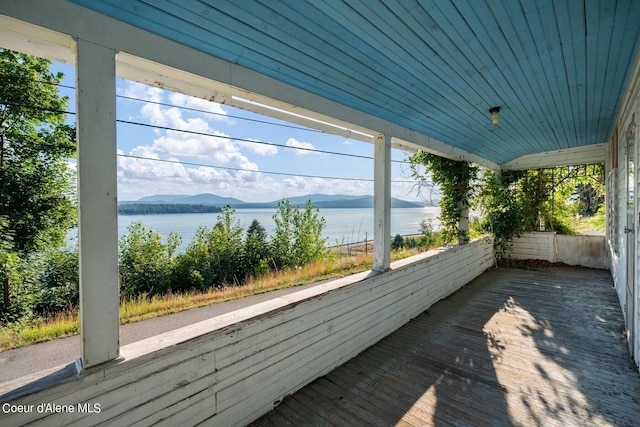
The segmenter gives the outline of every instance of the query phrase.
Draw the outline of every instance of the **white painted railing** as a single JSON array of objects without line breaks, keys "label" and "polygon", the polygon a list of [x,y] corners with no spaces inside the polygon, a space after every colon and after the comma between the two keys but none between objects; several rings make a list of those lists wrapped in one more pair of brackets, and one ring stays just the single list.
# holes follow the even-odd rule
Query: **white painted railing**
[{"label": "white painted railing", "polygon": [[[0,424],[5,425],[93,425],[104,422],[116,425],[193,425],[206,420],[213,425],[244,425],[272,409],[281,399],[345,362],[472,280],[494,264],[492,240],[484,238],[465,245],[432,251],[393,263],[390,271],[375,275],[367,272],[336,280],[268,301],[123,347],[121,360],[96,367],[37,392],[29,392],[27,387],[0,396],[0,401],[34,410],[26,413],[0,413]],[[38,412],[38,404],[54,403],[74,412]]]}]

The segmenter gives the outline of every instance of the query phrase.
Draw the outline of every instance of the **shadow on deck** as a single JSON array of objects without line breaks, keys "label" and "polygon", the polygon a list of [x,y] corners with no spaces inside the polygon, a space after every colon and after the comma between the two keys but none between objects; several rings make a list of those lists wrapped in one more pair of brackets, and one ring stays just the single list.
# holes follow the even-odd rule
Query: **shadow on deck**
[{"label": "shadow on deck", "polygon": [[623,319],[609,271],[572,268],[555,268],[545,271],[531,271],[500,268],[486,273],[358,356],[284,400],[278,407],[254,423],[253,426],[316,425],[372,425],[376,426],[399,425],[542,425],[546,426],[591,425],[636,425],[640,419],[640,377],[629,355],[623,335]]}]

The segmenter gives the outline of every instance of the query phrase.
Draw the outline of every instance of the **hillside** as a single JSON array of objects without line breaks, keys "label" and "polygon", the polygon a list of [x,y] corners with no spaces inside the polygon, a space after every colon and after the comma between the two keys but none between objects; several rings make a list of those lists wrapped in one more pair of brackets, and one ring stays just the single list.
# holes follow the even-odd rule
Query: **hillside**
[{"label": "hillside", "polygon": [[[235,198],[218,196],[213,194],[201,194],[197,195],[155,195],[142,198],[136,201],[126,201],[119,203],[122,205],[135,204],[139,205],[146,204],[170,204],[177,205],[181,204],[202,205],[224,206],[228,205],[234,208],[250,209],[253,208],[276,208],[279,200],[267,202],[246,202]],[[314,206],[318,208],[373,208],[373,196],[367,195],[360,196],[340,195],[312,194],[303,196],[289,198],[290,203],[295,206],[302,206],[310,199]],[[412,202],[396,198],[392,198],[391,203],[391,208],[415,208],[427,206],[432,206],[427,202]]]}]

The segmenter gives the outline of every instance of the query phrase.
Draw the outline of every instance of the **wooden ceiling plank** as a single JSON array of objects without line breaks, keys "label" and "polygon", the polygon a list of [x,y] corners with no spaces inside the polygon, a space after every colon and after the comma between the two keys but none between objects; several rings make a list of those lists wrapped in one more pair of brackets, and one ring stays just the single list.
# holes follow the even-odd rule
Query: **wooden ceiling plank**
[{"label": "wooden ceiling plank", "polygon": [[[343,71],[332,64],[324,63],[319,60],[320,50],[316,51],[317,55],[313,55],[314,49],[303,51],[282,40],[293,40],[287,36],[279,38],[259,30],[260,22],[251,19],[252,17],[256,19],[256,15],[242,13],[229,2],[214,3],[218,13],[209,13],[206,19],[200,17],[198,11],[192,3],[177,4],[166,0],[155,0],[155,4],[172,14],[179,16],[193,25],[195,19],[199,27],[206,32],[208,26],[216,27],[216,35],[229,39],[235,38],[242,42],[235,62],[249,67],[272,77],[277,73],[282,77],[286,77],[285,81],[307,90],[312,90],[331,99],[336,99],[335,91],[328,91],[327,87],[348,87],[357,99],[376,99],[380,102],[387,98],[376,89],[375,78],[359,79],[354,84],[352,76],[345,71],[358,69],[362,64],[358,64],[350,58],[351,63],[346,65]],[[222,14],[232,19],[215,19]],[[252,3],[252,7],[260,8],[258,4]],[[241,21],[238,16],[244,17],[245,21]],[[211,41],[212,46],[216,40]]]},{"label": "wooden ceiling plank", "polygon": [[611,59],[608,64],[607,80],[604,84],[602,106],[611,106],[606,110],[606,114],[601,114],[601,119],[599,125],[598,134],[608,136],[613,128],[630,74],[633,67],[637,52],[629,41],[638,39],[640,32],[640,10],[632,8],[630,1],[619,1],[617,5],[611,44],[612,48],[617,47],[620,51],[616,58]]},{"label": "wooden ceiling plank", "polygon": [[[501,74],[495,78],[506,81],[513,93],[506,110],[519,130],[520,139],[512,141],[522,145],[523,150],[533,151],[545,149],[540,140],[540,135],[544,135],[545,129],[539,121],[531,118],[540,117],[544,109],[535,95],[536,91],[531,80],[527,78],[525,71],[530,66],[528,57],[523,56],[518,60],[520,53],[525,51],[525,39],[516,28],[523,28],[524,16],[518,4],[510,1],[505,7],[495,7],[495,3],[487,2],[486,6],[493,16],[497,26],[490,30],[497,34],[490,39],[494,59],[497,68]],[[468,3],[477,8],[483,5],[474,3]],[[527,107],[523,104],[524,100],[530,101]]]},{"label": "wooden ceiling plank", "polygon": [[[494,57],[508,54],[502,46],[502,52],[493,49],[488,35],[490,31],[484,25],[484,20],[495,20],[491,18],[477,15],[472,3],[459,2],[456,6],[460,7],[468,26],[457,29],[458,31],[449,35],[452,40],[458,40],[456,47],[467,59],[471,64],[483,64],[477,73],[481,79],[477,84],[484,87],[491,88],[491,92],[486,95],[482,113],[488,115],[488,108],[499,104],[504,108],[503,115],[511,111],[518,111],[522,98],[526,98],[525,93],[518,93],[511,87],[504,87],[497,78],[504,76],[500,69],[501,65],[496,64]],[[516,147],[522,151],[540,149],[534,146],[537,129],[533,128],[530,122],[513,114],[512,121],[503,121],[502,126],[512,126],[515,134],[520,136],[509,141],[516,146],[522,143],[522,147]],[[441,8],[441,19],[447,19],[454,11],[446,9]],[[491,74],[488,69],[500,70],[498,74]],[[503,144],[507,142],[494,140],[496,144]],[[500,63],[504,65],[506,61],[499,57]]]},{"label": "wooden ceiling plank", "polygon": [[[399,23],[397,17],[386,17],[386,19],[376,16],[356,2],[352,2],[344,7],[363,7],[356,10],[370,25],[361,25],[366,32],[374,30],[383,33],[387,37],[378,37],[375,42],[380,45],[375,49],[376,53],[372,59],[378,61],[378,67],[388,80],[397,88],[399,96],[406,97],[413,100],[416,106],[415,113],[403,112],[408,120],[406,124],[419,129],[419,121],[414,121],[415,116],[422,118],[428,115],[436,115],[442,117],[441,122],[455,132],[456,116],[450,113],[459,108],[454,99],[446,98],[442,99],[440,94],[435,90],[435,85],[424,85],[425,71],[421,63],[414,58],[409,57],[411,52],[402,45],[412,46],[414,41],[404,39],[399,41],[399,35],[395,32],[393,27]],[[343,16],[346,12],[341,10],[337,10],[338,15]],[[369,34],[368,40],[374,40],[373,34]],[[434,75],[436,82],[441,77]],[[408,56],[401,57],[400,52]],[[432,79],[430,83],[436,83]],[[390,63],[395,65],[390,67]]]},{"label": "wooden ceiling plank", "polygon": [[580,123],[584,122],[584,116],[580,114],[581,110],[580,105],[584,105],[584,96],[586,88],[586,79],[584,71],[586,60],[586,48],[584,20],[584,12],[577,11],[573,0],[555,1],[554,3],[557,19],[556,19],[564,60],[566,83],[568,94],[567,104],[570,109],[571,135],[575,146],[584,144],[584,137]]},{"label": "wooden ceiling plank", "polygon": [[[414,76],[410,74],[410,71],[406,71],[407,65],[399,58],[392,58],[393,63],[400,65],[396,67],[388,67],[389,61],[385,61],[383,57],[383,61],[379,61],[376,65],[371,59],[370,62],[377,66],[376,68],[386,73],[385,78],[390,81],[394,80],[399,80],[403,82],[410,81]],[[419,91],[407,91],[406,86],[401,86],[397,83],[397,93],[400,98],[409,98],[417,94],[419,95]],[[454,118],[450,118],[449,121],[443,120],[444,125],[449,127],[449,132],[456,132],[455,126],[456,122]],[[409,113],[409,110],[405,108],[404,114],[410,119],[417,114],[422,115],[422,112]],[[413,100],[413,105],[428,104],[428,102],[421,99]],[[331,38],[331,32],[324,30],[320,35],[323,39],[326,37]],[[406,126],[416,127],[416,122],[405,121]],[[357,55],[361,52],[357,50],[349,50],[350,54]],[[428,133],[430,129],[422,127],[421,131]],[[435,137],[439,136],[432,131],[431,129],[431,135]],[[392,109],[396,114],[399,109],[397,107]],[[446,114],[446,111],[439,111],[439,115]],[[387,100],[384,105],[392,105]],[[393,53],[393,49],[387,49],[387,51]],[[376,55],[376,59],[383,55]],[[369,58],[364,58],[363,61],[369,60]],[[379,113],[379,111],[374,111],[371,113]],[[279,8],[279,12],[282,12],[282,8]],[[338,17],[343,14],[337,13]],[[399,73],[403,71],[408,74]],[[357,25],[357,23],[352,23],[352,25]],[[345,22],[344,25],[349,24]],[[336,40],[337,44],[340,42]]]},{"label": "wooden ceiling plank", "polygon": [[[441,123],[447,130],[450,138],[452,133],[455,134],[462,130],[468,130],[463,127],[460,127],[460,123],[458,117],[454,117],[448,121],[442,120]],[[441,136],[441,135],[446,137],[447,135],[434,132],[433,128],[425,127],[415,127],[420,122],[406,122],[406,126],[413,127],[418,130],[437,138]],[[395,62],[399,61],[404,66],[406,66],[405,61],[414,66],[421,65],[423,63],[410,61],[405,60],[404,63],[401,58],[391,58]],[[390,55],[395,54],[393,46],[385,50],[386,53],[391,52]],[[445,72],[442,67],[435,67],[438,72],[441,73]],[[443,95],[438,95],[441,103],[443,99],[448,101],[447,97],[443,98]],[[450,104],[453,111],[458,108],[455,104]],[[433,64],[428,64],[434,60],[430,60],[423,64],[433,66]],[[340,16],[347,13],[344,11],[338,11]],[[425,74],[423,70],[416,70],[416,73],[420,73]],[[457,102],[463,103],[465,99],[461,99]],[[428,83],[433,83],[433,79],[429,79]],[[446,110],[442,114],[446,119]],[[467,135],[462,135],[468,139],[469,139]],[[385,30],[390,31],[386,26]],[[459,139],[455,141],[459,143]]]},{"label": "wooden ceiling plank", "polygon": [[[324,2],[286,2],[282,0],[257,0],[241,2],[219,2],[212,0],[132,0],[125,2],[113,0],[70,0],[178,42],[206,52],[347,106],[433,137],[495,161],[503,162],[521,154],[556,147],[577,146],[605,139],[610,132],[638,46],[639,1],[635,0],[600,1],[590,0],[505,0],[446,0],[426,3],[407,0]],[[484,124],[486,105],[494,98],[504,107],[502,124],[496,129]],[[206,8],[219,5],[232,13],[217,21],[205,15]],[[322,18],[325,25],[311,26],[315,18]],[[158,7],[171,7],[172,13],[161,13]],[[334,32],[351,35],[352,39],[336,36]],[[539,122],[552,119],[552,126]],[[510,154],[503,148],[509,143]]]},{"label": "wooden ceiling plank", "polygon": [[[566,59],[563,55],[560,38],[557,28],[556,19],[548,19],[550,15],[549,10],[554,10],[552,1],[547,1],[544,5],[527,15],[530,25],[532,36],[534,42],[542,65],[540,70],[544,78],[543,88],[546,92],[549,100],[545,117],[553,130],[557,139],[548,143],[564,148],[569,148],[569,144],[571,131],[569,129],[571,107],[569,102],[570,98],[567,85],[560,84],[560,80],[566,80],[566,70],[564,64]],[[559,19],[566,19],[566,17],[555,17]]]},{"label": "wooden ceiling plank", "polygon": [[[443,137],[454,138],[457,133],[463,139],[456,139],[457,144],[463,144],[467,141],[473,141],[472,133],[474,128],[461,123],[461,117],[467,116],[463,111],[464,106],[470,102],[463,94],[456,92],[454,88],[449,87],[446,81],[446,75],[450,76],[453,70],[449,70],[449,65],[434,54],[421,62],[420,52],[433,49],[431,45],[426,44],[424,40],[411,34],[407,38],[403,37],[401,29],[397,27],[399,20],[397,15],[389,16],[375,16],[374,12],[367,7],[370,3],[351,1],[351,5],[358,8],[357,10],[377,25],[385,25],[385,23],[394,23],[381,30],[387,31],[390,39],[402,39],[399,45],[406,45],[407,55],[416,55],[417,61],[407,61],[412,65],[423,65],[433,74],[421,73],[428,78],[423,78],[426,87],[434,87],[432,98],[437,99],[437,107],[432,111],[428,111],[427,114],[436,116],[440,122],[449,129],[448,135],[435,133],[429,130],[434,137]],[[402,59],[391,57],[390,61],[398,61],[402,63]],[[439,117],[450,117],[448,121],[439,120]],[[467,147],[473,151],[476,147],[470,145]],[[410,15],[402,17],[410,20]],[[480,121],[474,126],[482,126]],[[403,20],[402,24],[404,29],[406,24]]]},{"label": "wooden ceiling plank", "polygon": [[602,111],[603,85],[607,78],[607,66],[605,58],[609,58],[610,53],[612,24],[602,20],[613,18],[615,7],[614,2],[586,2],[587,43],[587,79],[590,83],[587,87],[587,103],[586,108],[588,121],[585,125],[589,136],[586,142],[597,137],[599,117]]}]

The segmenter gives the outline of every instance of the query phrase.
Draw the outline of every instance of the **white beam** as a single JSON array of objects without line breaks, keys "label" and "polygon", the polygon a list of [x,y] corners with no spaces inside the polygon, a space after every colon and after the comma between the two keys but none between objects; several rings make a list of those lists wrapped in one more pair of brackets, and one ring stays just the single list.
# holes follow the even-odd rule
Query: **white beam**
[{"label": "white beam", "polygon": [[375,136],[374,141],[374,250],[373,271],[384,271],[390,269],[390,250],[391,194],[391,136],[380,134]]},{"label": "white beam", "polygon": [[115,50],[80,39],[77,43],[76,77],[78,166],[78,212],[80,279],[80,305],[82,352],[83,367],[94,366],[119,357],[119,313],[117,199]]},{"label": "white beam", "polygon": [[75,42],[71,36],[30,24],[2,15],[0,15],[0,47],[37,56],[51,60],[71,64],[75,64]]},{"label": "white beam", "polygon": [[606,142],[599,144],[594,144],[585,146],[526,155],[513,160],[502,165],[502,170],[524,170],[537,169],[584,164],[604,163],[605,159],[605,152]]}]

